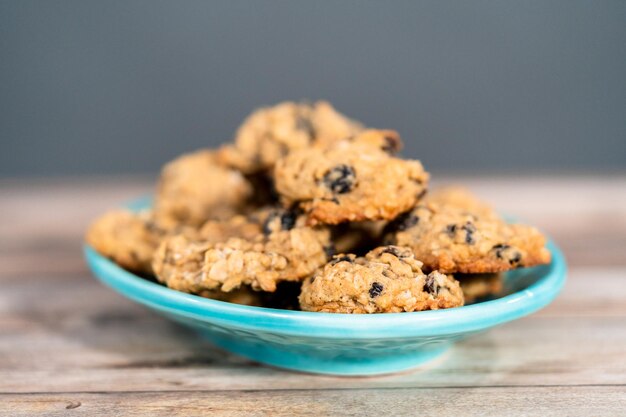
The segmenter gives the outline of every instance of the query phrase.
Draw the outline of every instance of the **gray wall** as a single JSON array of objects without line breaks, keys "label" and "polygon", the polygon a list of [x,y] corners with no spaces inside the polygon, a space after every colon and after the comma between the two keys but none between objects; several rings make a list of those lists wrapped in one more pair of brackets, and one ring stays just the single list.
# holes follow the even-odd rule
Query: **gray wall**
[{"label": "gray wall", "polygon": [[626,169],[626,1],[360,1],[0,1],[0,176],[155,172],[162,162],[182,152],[228,140],[239,122],[253,107],[286,99],[327,98],[347,114],[376,127],[393,127],[400,131],[407,145],[405,155],[422,159],[427,167],[435,171],[556,170]]}]

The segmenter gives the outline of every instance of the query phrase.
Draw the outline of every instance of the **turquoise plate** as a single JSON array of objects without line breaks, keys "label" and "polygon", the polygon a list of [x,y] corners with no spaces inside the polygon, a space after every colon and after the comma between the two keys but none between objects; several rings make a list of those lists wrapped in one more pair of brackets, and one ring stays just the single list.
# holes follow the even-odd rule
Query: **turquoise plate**
[{"label": "turquoise plate", "polygon": [[[306,372],[341,375],[368,375],[398,372],[418,366],[437,357],[450,348],[455,341],[530,314],[548,305],[561,290],[565,282],[566,266],[562,253],[551,240],[547,245],[552,254],[552,262],[548,265],[509,272],[505,276],[505,296],[492,300],[452,309],[406,313],[359,315],[303,312],[246,306],[213,300],[176,291],[144,279],[121,268],[88,246],[84,250],[88,265],[98,279],[126,297],[144,305],[171,319],[191,327],[223,349],[269,365]],[[144,200],[131,205],[135,209],[147,205]]]}]

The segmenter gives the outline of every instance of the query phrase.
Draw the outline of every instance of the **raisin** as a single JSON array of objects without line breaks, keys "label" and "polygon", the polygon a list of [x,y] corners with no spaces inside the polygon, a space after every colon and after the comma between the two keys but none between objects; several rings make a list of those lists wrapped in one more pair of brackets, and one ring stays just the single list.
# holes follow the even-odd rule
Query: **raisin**
[{"label": "raisin", "polygon": [[386,248],[381,251],[381,255],[385,253],[389,253],[397,257],[401,256],[397,248],[393,246],[387,246]]},{"label": "raisin", "polygon": [[333,193],[342,194],[351,191],[356,185],[356,176],[354,168],[345,164],[341,164],[331,169],[325,174],[323,179],[324,183]]},{"label": "raisin", "polygon": [[384,136],[384,142],[385,142],[381,149],[386,152],[393,155],[397,153],[400,149],[401,145],[400,140],[398,136],[391,135],[388,135]]},{"label": "raisin", "polygon": [[510,265],[516,265],[520,263],[522,256],[518,251],[513,251],[509,252],[509,257],[504,252],[511,248],[511,246],[506,244],[495,244],[492,248],[495,252],[496,257],[499,259],[507,259]]},{"label": "raisin", "polygon": [[336,248],[335,247],[332,243],[324,247],[324,251],[326,255],[327,258],[331,258],[336,252]]},{"label": "raisin", "polygon": [[284,156],[288,154],[290,152],[290,148],[287,144],[280,142],[276,143],[276,144],[278,147],[280,156]]},{"label": "raisin", "polygon": [[457,229],[457,225],[455,224],[449,224],[451,225],[447,225],[445,230],[447,234],[451,237],[454,237]]},{"label": "raisin", "polygon": [[264,223],[262,229],[264,234],[267,235],[271,234],[272,232],[272,230],[270,226],[270,223],[274,220],[275,216],[273,214],[269,216]]},{"label": "raisin", "polygon": [[291,230],[295,225],[296,221],[296,217],[297,217],[295,213],[290,211],[286,211],[281,217],[281,228],[284,230]]},{"label": "raisin", "polygon": [[492,247],[492,250],[496,251],[495,252],[496,256],[498,259],[502,259],[503,258],[502,254],[506,249],[510,248],[510,246],[505,244],[497,244]]},{"label": "raisin", "polygon": [[395,246],[390,245],[381,251],[381,255],[385,253],[388,253],[393,255],[398,258],[406,258],[410,256],[410,254],[407,250],[403,251],[399,248]]},{"label": "raisin", "polygon": [[292,211],[286,210],[288,211],[276,212],[271,213],[265,221],[263,225],[263,232],[266,236],[270,234],[274,231],[272,225],[278,218],[280,223],[280,230],[291,230],[295,225],[297,217],[296,213]]},{"label": "raisin", "polygon": [[511,258],[510,257],[509,262],[511,265],[515,265],[519,263],[520,262],[522,257],[520,253],[519,252],[515,252]]},{"label": "raisin", "polygon": [[154,221],[150,220],[149,220],[145,222],[145,226],[147,230],[151,233],[159,234],[160,235],[164,234],[164,230],[159,227]]},{"label": "raisin", "polygon": [[298,116],[296,120],[296,129],[305,132],[308,136],[311,141],[315,138],[316,134],[315,126],[313,124],[310,118],[302,116]]},{"label": "raisin", "polygon": [[332,265],[336,265],[336,264],[344,261],[352,263],[352,258],[348,255],[335,255],[331,261],[330,264]]},{"label": "raisin", "polygon": [[333,198],[322,198],[323,201],[328,201],[338,205],[340,204],[339,200],[335,197],[331,197]]},{"label": "raisin", "polygon": [[475,240],[472,233],[476,232],[476,228],[474,224],[468,221],[462,228],[466,233],[466,235],[465,240],[467,244],[474,244]]},{"label": "raisin", "polygon": [[434,276],[430,275],[426,277],[424,287],[424,291],[425,291],[434,296],[436,296],[437,295],[439,290],[439,286]]},{"label": "raisin", "polygon": [[476,228],[474,224],[469,221],[461,228],[469,232],[476,232],[477,229]]},{"label": "raisin", "polygon": [[369,290],[369,294],[371,298],[374,298],[380,295],[382,292],[384,288],[385,287],[381,284],[377,282],[374,282]]}]

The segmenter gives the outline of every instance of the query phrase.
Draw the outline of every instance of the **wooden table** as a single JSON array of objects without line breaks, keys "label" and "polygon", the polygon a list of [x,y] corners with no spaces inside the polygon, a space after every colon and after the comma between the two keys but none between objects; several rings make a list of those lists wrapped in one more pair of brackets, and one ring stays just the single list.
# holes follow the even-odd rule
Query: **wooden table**
[{"label": "wooden table", "polygon": [[0,415],[81,415],[92,416],[135,415],[165,416],[180,415],[384,415],[455,416],[459,415],[626,416],[626,176],[595,176],[463,178],[463,182],[506,212],[513,213],[546,230],[564,249],[571,269],[562,295],[547,309],[458,344],[444,359],[417,371],[392,376],[364,378],[328,377],[293,373],[265,367],[207,346],[190,332],[121,297],[92,278],[82,258],[81,239],[88,222],[104,210],[150,190],[149,181],[135,178],[40,181],[1,181],[0,190]]}]

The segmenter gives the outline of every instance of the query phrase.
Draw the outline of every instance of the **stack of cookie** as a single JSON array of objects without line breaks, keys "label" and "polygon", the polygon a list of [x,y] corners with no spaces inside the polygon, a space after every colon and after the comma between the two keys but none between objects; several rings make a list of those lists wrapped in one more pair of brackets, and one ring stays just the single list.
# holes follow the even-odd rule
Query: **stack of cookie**
[{"label": "stack of cookie", "polygon": [[184,155],[164,166],[152,209],[139,212],[120,210],[105,214],[90,227],[86,239],[91,246],[126,269],[178,290],[224,301],[250,305],[343,313],[405,312],[458,307],[500,291],[502,271],[547,263],[551,260],[542,235],[532,227],[504,222],[493,209],[463,189],[449,188],[428,192],[429,176],[419,161],[398,158],[402,143],[396,131],[371,129],[342,115],[327,103],[285,103],[255,111],[246,119],[236,133],[234,142],[216,150],[203,150]]}]

